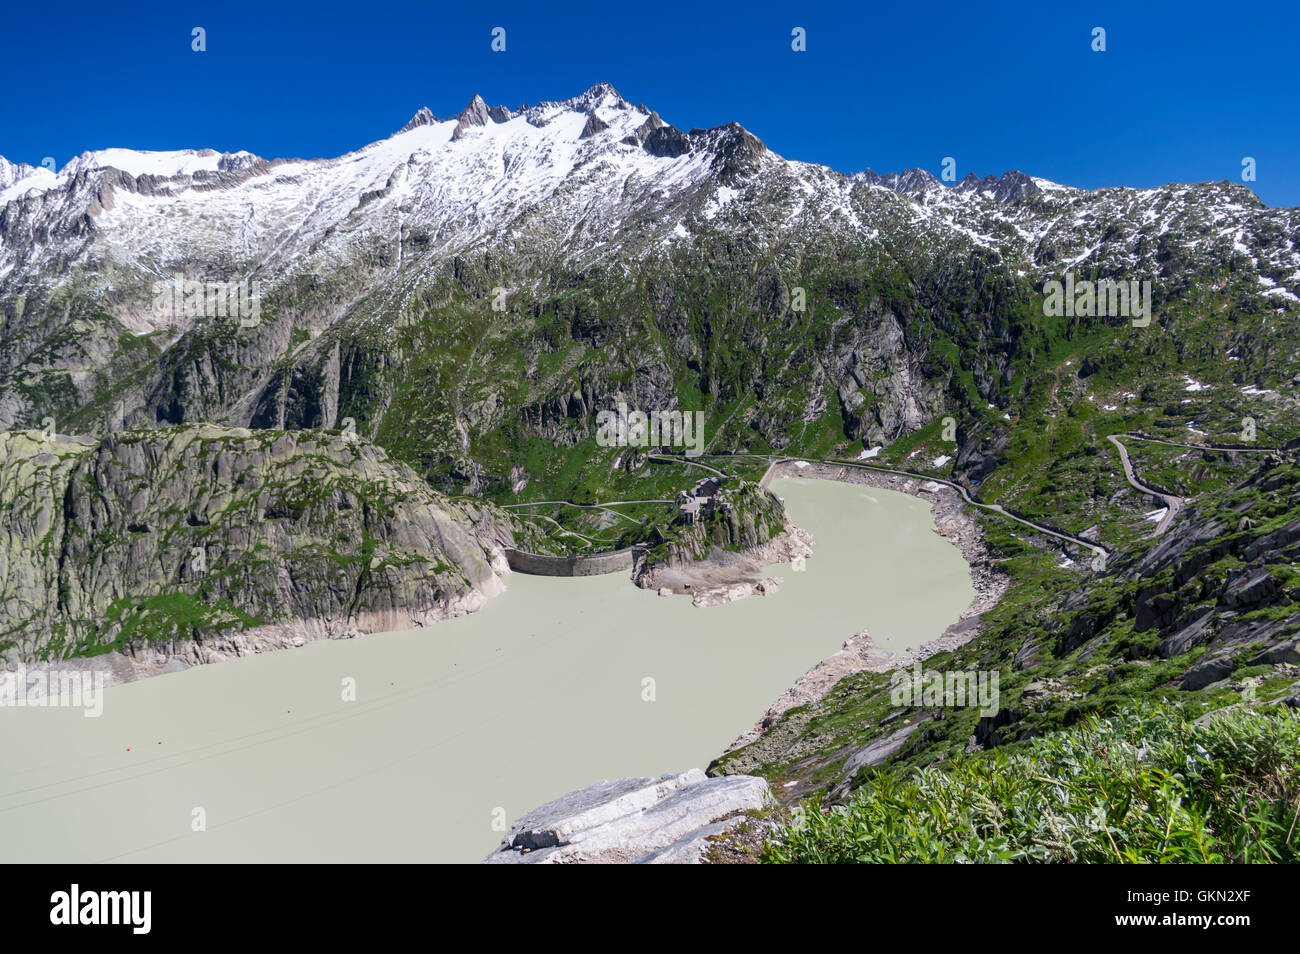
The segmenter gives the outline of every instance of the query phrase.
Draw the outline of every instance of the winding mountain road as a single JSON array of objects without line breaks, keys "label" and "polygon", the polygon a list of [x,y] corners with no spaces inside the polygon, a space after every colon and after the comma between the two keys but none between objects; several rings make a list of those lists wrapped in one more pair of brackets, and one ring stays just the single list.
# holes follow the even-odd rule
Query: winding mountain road
[{"label": "winding mountain road", "polygon": [[1159,536],[1165,532],[1185,503],[1185,498],[1173,495],[1143,484],[1138,479],[1127,450],[1121,442],[1119,436],[1131,436],[1127,435],[1109,435],[1108,440],[1118,449],[1124,474],[1128,483],[1139,491],[1164,501],[1166,512],[1157,523],[1151,537]]},{"label": "winding mountain road", "polygon": [[680,457],[665,455],[647,454],[648,460],[654,460],[678,463],[688,466],[696,466],[722,477],[729,477],[733,476],[695,459],[687,457]]},{"label": "winding mountain road", "polygon": [[836,459],[811,459],[787,456],[748,454],[738,455],[709,455],[747,457],[755,459],[767,460],[773,465],[784,462],[803,462],[845,467],[933,482],[951,488],[958,492],[966,503],[973,507],[995,513],[1007,519],[1021,524],[1043,534],[1092,551],[1102,567],[1109,554],[1108,550],[1093,541],[1060,531],[1015,514],[996,504],[987,504],[973,497],[964,486],[956,482],[926,474],[878,465],[871,465]]},{"label": "winding mountain road", "polygon": [[[768,461],[769,469],[777,464],[800,462],[844,467],[932,482],[948,487],[959,493],[965,503],[973,507],[993,513],[1045,535],[1091,551],[1095,554],[1093,562],[1093,569],[1104,569],[1111,551],[1096,542],[1050,527],[1009,511],[1001,505],[985,503],[972,496],[964,485],[944,478],[901,469],[830,458],[804,458],[785,455],[711,453],[700,456],[715,458],[744,458]],[[1186,499],[1149,486],[1141,482],[1121,438],[1199,450],[1268,453],[1281,452],[1281,448],[1180,443],[1136,433],[1123,433],[1106,437],[1118,451],[1126,480],[1136,490],[1164,501],[1167,510],[1155,527],[1151,537],[1161,536],[1167,530],[1186,503]],[[699,467],[724,478],[731,478],[735,476],[692,457],[650,454],[648,459]],[[621,504],[642,503],[672,503],[666,500],[638,500],[634,501],[611,501],[604,504],[579,504],[568,501],[544,501],[528,504],[505,505],[510,508],[550,504],[559,504],[600,509]]]},{"label": "winding mountain road", "polygon": [[1108,439],[1118,450],[1126,480],[1136,489],[1163,501],[1167,509],[1151,536],[1158,537],[1166,531],[1185,504],[1187,499],[1144,484],[1138,477],[1127,450],[1119,439],[1123,438],[1168,446],[1199,450],[1225,451],[1251,453],[1281,453],[1283,449],[1274,447],[1246,447],[1231,445],[1193,444],[1152,437],[1138,433],[1124,433],[1116,435],[1108,435]]},{"label": "winding mountain road", "polygon": [[598,504],[594,503],[581,503],[565,500],[547,500],[513,504],[499,505],[504,509],[513,509],[527,507],[550,505],[564,505],[581,508],[596,509],[606,509],[613,506],[639,504],[652,504],[675,503],[673,499],[643,499],[639,500],[615,500]]}]

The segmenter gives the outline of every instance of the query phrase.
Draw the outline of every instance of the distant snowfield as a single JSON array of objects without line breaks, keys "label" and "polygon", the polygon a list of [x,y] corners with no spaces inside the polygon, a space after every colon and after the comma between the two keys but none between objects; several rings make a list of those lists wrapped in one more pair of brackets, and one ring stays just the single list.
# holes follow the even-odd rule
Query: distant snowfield
[{"label": "distant snowfield", "polygon": [[[1223,185],[1083,190],[1034,176],[945,186],[922,169],[871,179],[765,152],[736,125],[646,141],[660,120],[646,107],[631,105],[604,83],[572,99],[513,110],[489,108],[478,97],[455,119],[437,120],[424,110],[402,131],[335,159],[262,160],[250,153],[192,149],[150,152],[115,147],[82,154],[57,172],[0,160],[0,209],[20,202],[0,243],[0,283],[79,283],[88,295],[143,286],[187,268],[231,272],[206,278],[260,278],[269,292],[297,275],[323,276],[365,262],[376,307],[390,313],[412,299],[422,278],[452,255],[497,246],[552,263],[621,258],[622,266],[695,241],[700,234],[722,229],[768,245],[835,232],[861,244],[921,241],[962,254],[976,245],[1013,258],[1025,277],[1090,264],[1113,272],[1145,263],[1133,249],[1170,230],[1183,230],[1189,251],[1234,248],[1261,269],[1260,288],[1281,305],[1298,299],[1279,279],[1300,285],[1300,251],[1290,243],[1265,243],[1257,235],[1289,234],[1297,227],[1291,210],[1263,210]],[[1000,188],[1037,188],[1034,203],[1001,202],[993,194]],[[122,319],[135,332],[152,328],[147,307],[128,301],[119,307],[141,312]],[[1061,255],[1039,266],[1035,252],[1046,243]],[[90,265],[106,258],[118,265],[111,275]],[[1259,233],[1261,215],[1275,228]],[[739,153],[744,173],[730,168]],[[1109,232],[1124,222],[1124,235]]]},{"label": "distant snowfield", "polygon": [[[210,149],[200,151],[188,150],[152,152],[113,148],[92,153],[93,159],[77,166],[83,168],[95,167],[119,169],[134,177],[149,175],[162,177],[191,176],[200,172],[216,172],[222,155]],[[235,156],[252,156],[246,152],[239,152]]]},{"label": "distant snowfield", "polygon": [[1042,190],[1046,192],[1055,192],[1068,193],[1082,191],[1073,187],[1062,185],[1040,177],[1031,177],[1034,183]]}]

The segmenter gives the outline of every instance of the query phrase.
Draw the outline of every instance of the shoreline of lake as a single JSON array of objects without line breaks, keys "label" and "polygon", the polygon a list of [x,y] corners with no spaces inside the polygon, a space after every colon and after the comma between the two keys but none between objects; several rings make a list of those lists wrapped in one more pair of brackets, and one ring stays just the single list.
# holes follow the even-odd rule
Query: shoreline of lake
[{"label": "shoreline of lake", "polygon": [[[703,609],[639,589],[619,575],[578,578],[512,576],[510,589],[477,612],[430,628],[307,643],[298,653],[265,653],[110,688],[102,718],[88,719],[68,708],[0,710],[0,805],[14,828],[0,853],[6,860],[79,861],[478,861],[499,841],[503,821],[599,778],[668,774],[707,763],[759,713],[850,634],[869,628],[893,652],[922,645],[956,618],[974,595],[968,566],[949,543],[935,539],[929,506],[913,497],[820,480],[785,487],[792,521],[815,534],[818,551],[775,594]],[[206,812],[207,832],[191,831],[191,812]]]},{"label": "shoreline of lake", "polygon": [[754,725],[735,739],[719,756],[728,754],[754,741],[790,709],[822,700],[840,680],[862,671],[886,672],[924,660],[940,652],[956,648],[980,635],[982,615],[996,605],[1010,584],[1010,577],[999,570],[993,561],[978,523],[955,490],[940,483],[831,464],[797,461],[775,462],[763,477],[764,486],[776,479],[803,479],[835,481],[907,494],[930,501],[934,532],[956,546],[970,569],[975,597],[959,617],[943,633],[910,651],[899,654],[876,646],[869,632],[862,630],[850,636],[839,650],[817,663],[777,698]]}]

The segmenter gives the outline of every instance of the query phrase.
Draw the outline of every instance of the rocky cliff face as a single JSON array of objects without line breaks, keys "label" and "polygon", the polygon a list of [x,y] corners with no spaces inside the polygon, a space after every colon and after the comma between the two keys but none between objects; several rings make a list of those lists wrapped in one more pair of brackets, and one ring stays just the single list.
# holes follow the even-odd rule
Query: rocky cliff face
[{"label": "rocky cliff face", "polygon": [[271,636],[278,646],[311,638],[406,628],[471,611],[503,589],[502,576],[509,572],[499,547],[514,544],[516,525],[493,507],[445,499],[374,445],[333,431],[259,432],[200,425],[116,434],[102,440],[44,435],[34,431],[0,433],[0,504],[9,515],[0,560],[0,646],[5,662],[45,660],[106,651],[195,653],[192,643]]}]

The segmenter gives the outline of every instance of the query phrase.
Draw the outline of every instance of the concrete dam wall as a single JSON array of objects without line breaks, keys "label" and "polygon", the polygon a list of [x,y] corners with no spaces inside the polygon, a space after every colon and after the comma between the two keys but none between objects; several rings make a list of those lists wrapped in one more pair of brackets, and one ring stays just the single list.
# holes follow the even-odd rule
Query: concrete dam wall
[{"label": "concrete dam wall", "polygon": [[598,575],[621,571],[630,571],[634,564],[636,553],[642,548],[635,546],[602,554],[557,556],[536,554],[511,548],[503,548],[512,571],[545,576],[578,577]]}]

